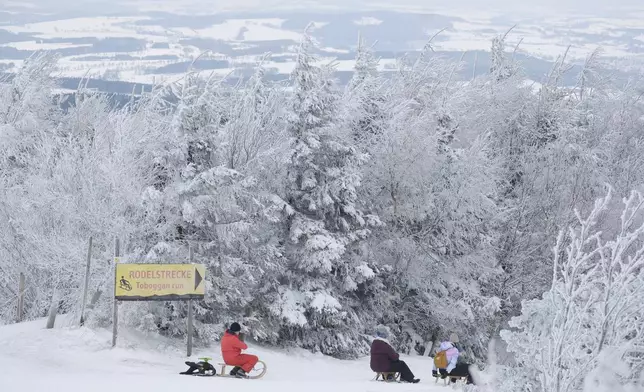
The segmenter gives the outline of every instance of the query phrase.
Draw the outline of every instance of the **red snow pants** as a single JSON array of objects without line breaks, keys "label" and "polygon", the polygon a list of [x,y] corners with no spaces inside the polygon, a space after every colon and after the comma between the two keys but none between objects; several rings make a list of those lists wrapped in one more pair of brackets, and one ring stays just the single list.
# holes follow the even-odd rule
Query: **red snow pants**
[{"label": "red snow pants", "polygon": [[254,355],[245,354],[241,354],[225,362],[228,365],[241,367],[246,373],[250,372],[258,361],[260,359]]}]

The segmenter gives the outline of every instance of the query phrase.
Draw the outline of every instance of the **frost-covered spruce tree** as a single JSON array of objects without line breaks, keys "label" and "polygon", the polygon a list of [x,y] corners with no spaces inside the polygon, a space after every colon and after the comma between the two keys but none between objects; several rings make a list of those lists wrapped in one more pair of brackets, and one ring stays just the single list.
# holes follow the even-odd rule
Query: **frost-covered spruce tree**
[{"label": "frost-covered spruce tree", "polygon": [[[194,250],[194,262],[206,264],[206,299],[195,304],[196,333],[201,342],[207,343],[220,337],[225,325],[234,320],[249,325],[256,339],[276,343],[278,328],[270,324],[273,319],[265,307],[272,302],[277,282],[277,271],[281,270],[281,257],[272,226],[279,218],[280,209],[272,208],[274,197],[261,191],[253,177],[229,167],[230,161],[222,144],[228,139],[225,125],[234,120],[232,114],[242,95],[228,90],[218,81],[187,75],[175,93],[178,105],[170,115],[174,138],[166,150],[159,153],[159,164],[168,168],[168,180],[158,189],[150,189],[145,201],[151,211],[163,211],[155,236],[150,236],[150,245],[133,256],[149,262],[179,262],[188,260],[188,245]],[[132,311],[130,318],[140,328],[159,331],[172,336],[184,336],[186,308],[184,303],[167,303],[144,304],[136,311]]]},{"label": "frost-covered spruce tree", "polygon": [[285,320],[283,335],[286,340],[295,340],[299,345],[339,357],[345,357],[365,352],[365,345],[359,336],[362,328],[350,301],[361,284],[374,277],[374,272],[356,256],[360,242],[369,235],[369,225],[377,223],[377,217],[363,215],[358,206],[356,189],[360,186],[360,174],[358,167],[363,158],[353,146],[347,144],[338,135],[342,122],[337,119],[339,93],[331,77],[332,68],[316,66],[316,59],[312,54],[313,42],[307,31],[303,37],[298,53],[296,67],[292,75],[294,90],[288,128],[292,141],[292,150],[288,170],[286,220],[287,237],[285,248],[289,262],[287,275],[288,285],[283,287],[280,301],[274,305],[274,312]]}]

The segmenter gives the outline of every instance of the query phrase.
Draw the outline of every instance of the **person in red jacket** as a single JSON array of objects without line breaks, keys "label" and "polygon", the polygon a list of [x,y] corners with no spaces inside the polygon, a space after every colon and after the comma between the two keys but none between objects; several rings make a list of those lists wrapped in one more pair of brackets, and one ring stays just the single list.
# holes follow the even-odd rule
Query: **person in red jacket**
[{"label": "person in red jacket", "polygon": [[246,377],[248,372],[250,372],[258,361],[258,357],[254,355],[241,354],[241,350],[245,350],[249,347],[240,339],[239,335],[241,331],[241,327],[239,323],[233,322],[225,333],[221,342],[221,348],[224,361],[227,365],[236,366],[230,373],[230,375],[238,377]]}]

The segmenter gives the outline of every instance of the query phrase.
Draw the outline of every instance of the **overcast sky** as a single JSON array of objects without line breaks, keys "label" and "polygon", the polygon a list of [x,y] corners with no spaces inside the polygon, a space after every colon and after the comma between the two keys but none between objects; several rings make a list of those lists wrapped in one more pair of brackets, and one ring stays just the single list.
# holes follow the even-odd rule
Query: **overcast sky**
[{"label": "overcast sky", "polygon": [[[636,8],[644,11],[644,0],[25,0],[0,0],[0,9],[3,3],[23,4],[28,3],[59,7],[64,4],[68,10],[71,7],[89,7],[100,2],[103,7],[96,7],[103,9],[107,8],[116,11],[126,8],[136,8],[140,5],[144,4],[153,9],[157,6],[162,9],[169,7],[176,9],[194,9],[195,13],[200,14],[222,10],[248,9],[258,11],[270,11],[276,8],[294,8],[305,9],[337,7],[355,9],[373,8],[404,9],[409,7],[428,12],[453,9],[465,11],[469,14],[479,12],[485,13],[503,10],[512,13],[528,14],[545,12],[549,14],[563,13],[567,14],[572,10],[585,13],[598,14],[609,11],[614,16],[616,12],[624,12],[623,8]],[[123,6],[116,6],[117,2]]]}]

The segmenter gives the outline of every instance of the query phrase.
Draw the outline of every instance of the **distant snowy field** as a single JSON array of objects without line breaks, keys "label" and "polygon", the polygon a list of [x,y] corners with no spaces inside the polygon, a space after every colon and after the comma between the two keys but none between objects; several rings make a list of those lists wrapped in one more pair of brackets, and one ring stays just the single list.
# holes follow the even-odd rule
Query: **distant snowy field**
[{"label": "distant snowy field", "polygon": [[[151,25],[139,26],[134,22],[151,19],[139,16],[137,17],[109,17],[77,18],[21,25],[6,25],[1,28],[14,33],[30,33],[40,38],[121,37],[128,37],[144,39],[154,42],[170,42],[183,38],[204,38],[228,41],[262,41],[291,40],[297,43],[302,32],[289,30],[282,27],[284,20],[275,18],[267,19],[233,19],[204,28],[194,29],[185,27],[167,28]],[[609,56],[635,56],[634,52],[624,45],[613,42],[623,34],[622,28],[644,29],[644,11],[620,18],[606,18],[575,16],[552,17],[543,23],[523,22],[517,25],[508,39],[509,44],[517,44],[521,40],[521,49],[528,53],[547,58],[553,58],[561,54],[570,44],[571,48],[570,55],[576,58],[583,58],[598,46],[581,42],[569,38],[571,33],[590,34],[604,37],[603,47]],[[453,27],[440,34],[441,40],[434,45],[441,50],[489,50],[490,41],[495,35],[505,32],[511,26],[495,22],[496,14],[482,15],[474,12],[472,15],[457,15],[466,21],[455,23]],[[378,25],[382,21],[366,17],[353,21],[357,25]],[[42,46],[32,43],[32,50],[52,48],[50,46]],[[427,30],[427,38],[437,32]],[[554,31],[564,31],[569,34],[555,34]],[[644,42],[644,34],[636,39]]]},{"label": "distant snowy field", "polygon": [[[292,41],[295,46],[301,37],[301,32],[286,30],[281,27],[282,19],[233,19],[201,29],[194,29],[183,27],[168,29],[153,25],[139,26],[133,23],[149,18],[141,17],[97,17],[95,18],[79,18],[14,26],[2,26],[3,29],[13,33],[28,33],[36,37],[46,39],[70,39],[87,37],[110,38],[133,38],[145,40],[149,43],[147,49],[141,51],[122,53],[93,53],[89,55],[66,56],[61,59],[59,76],[74,77],[100,77],[109,70],[119,70],[119,80],[141,83],[161,83],[177,79],[172,75],[147,72],[147,69],[164,66],[177,61],[161,60],[146,60],[145,57],[153,56],[174,55],[181,61],[191,61],[198,58],[228,58],[225,54],[209,51],[203,51],[194,46],[177,44],[178,40],[188,38],[203,38],[227,41],[272,41],[283,40]],[[23,41],[0,45],[23,50],[35,51],[90,46],[65,42],[53,43],[34,41]],[[289,74],[295,66],[295,61],[274,62],[269,60],[263,64],[278,74]],[[114,57],[120,54],[128,54],[136,59],[130,60],[83,60],[84,57]],[[259,60],[259,56],[231,58],[233,64],[254,64]],[[350,60],[336,61],[337,71],[352,71],[354,62]],[[345,53],[346,51],[330,48],[323,48],[331,54],[322,58],[320,62],[334,61],[333,52]],[[395,65],[395,59],[383,59],[380,64],[380,70],[385,71]],[[234,67],[217,69],[207,71],[219,75],[224,76],[234,71]],[[377,20],[365,18],[354,22],[359,25],[366,24],[377,24]],[[0,60],[0,62],[13,63],[17,69],[23,62],[19,60]],[[157,43],[169,44],[167,49],[152,48]]]},{"label": "distant snowy field", "polygon": [[[23,24],[15,23],[0,25],[0,29],[16,34],[27,34],[36,39],[0,44],[0,62],[21,65],[19,60],[9,61],[1,56],[2,47],[28,51],[60,49],[82,49],[86,44],[71,42],[85,37],[139,39],[147,43],[146,49],[133,52],[121,51],[117,53],[91,53],[91,57],[103,57],[99,60],[84,61],[85,55],[64,55],[60,64],[60,76],[105,78],[104,74],[112,72],[115,79],[141,83],[163,82],[176,79],[183,71],[155,72],[157,68],[180,62],[190,62],[195,59],[224,59],[230,61],[231,66],[211,70],[216,74],[224,75],[232,73],[239,65],[252,65],[259,60],[260,54],[251,57],[200,49],[185,40],[205,40],[231,43],[240,48],[263,42],[292,42],[292,46],[280,52],[271,52],[273,56],[292,55],[303,31],[286,26],[284,18],[233,18],[198,27],[168,27],[147,16],[95,16]],[[600,46],[604,56],[617,59],[633,67],[644,69],[644,33],[634,37],[634,31],[644,31],[644,6],[621,17],[580,15],[553,15],[537,22],[532,18],[517,19],[517,25],[507,39],[509,52],[520,42],[517,51],[550,61],[568,51],[568,60],[580,62]],[[481,12],[475,10],[439,8],[423,10],[457,18],[433,43],[434,49],[441,51],[488,51],[494,36],[505,32],[513,25],[493,10]],[[195,14],[219,11],[198,0],[186,2],[163,2],[135,1],[138,10],[173,11],[178,15],[193,10]],[[296,63],[290,58],[285,61],[270,61],[266,64],[274,73],[287,75]],[[361,28],[379,28],[383,21],[375,17],[354,17],[353,24]],[[424,32],[425,37],[411,42],[412,49],[420,49],[427,39],[437,32],[439,28],[427,28]],[[344,48],[326,47],[323,61],[331,61],[339,53],[347,53]],[[354,62],[343,59],[338,62],[338,71],[351,71]],[[384,58],[380,66],[382,71],[391,70],[396,61],[392,58]],[[237,6],[252,11],[260,4],[244,0]],[[287,1],[273,0],[275,13],[283,6],[287,9]],[[398,11],[417,12],[417,8],[400,5]],[[317,1],[299,3],[298,8],[314,7]],[[394,8],[376,2],[372,8]],[[173,59],[144,59],[151,56],[168,57]],[[313,30],[321,28],[326,23],[318,21]],[[131,55],[130,59],[116,59],[117,55]],[[346,37],[347,43],[353,43],[358,37]],[[43,42],[38,39],[55,39],[60,42]],[[364,38],[372,42],[368,33]],[[160,50],[159,43],[166,47]]]},{"label": "distant snowy field", "polygon": [[[186,376],[177,374],[187,369],[184,345],[180,342],[125,330],[121,331],[117,348],[111,349],[111,331],[58,327],[52,330],[43,329],[47,321],[43,320],[0,327],[0,392],[38,391],[95,392],[132,391],[176,392],[182,390],[207,391],[263,392],[267,391],[294,392],[351,392],[362,391],[375,392],[395,390],[399,392],[416,391],[432,392],[445,391],[445,387],[436,385],[431,377],[431,358],[415,357],[403,358],[422,381],[418,384],[399,384],[393,385],[372,381],[375,375],[370,371],[368,358],[355,361],[343,361],[299,350],[287,351],[271,350],[255,347],[250,343],[248,352],[256,354],[267,363],[268,372],[261,380],[247,380]],[[211,349],[196,352],[192,360],[200,356],[210,356],[216,364],[220,358],[219,345]]]}]

